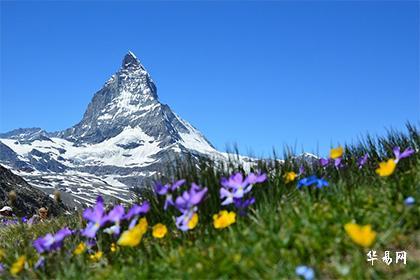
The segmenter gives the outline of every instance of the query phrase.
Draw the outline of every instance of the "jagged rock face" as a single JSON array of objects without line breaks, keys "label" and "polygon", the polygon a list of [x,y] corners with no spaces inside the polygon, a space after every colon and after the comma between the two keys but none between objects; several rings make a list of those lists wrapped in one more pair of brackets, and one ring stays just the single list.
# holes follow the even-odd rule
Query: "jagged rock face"
[{"label": "jagged rock face", "polygon": [[155,85],[149,74],[134,55],[130,52],[124,57],[121,69],[108,80],[103,88],[95,94],[84,115],[82,121],[73,127],[57,135],[63,138],[80,143],[99,143],[105,140],[116,136],[122,132],[126,127],[140,127],[147,135],[155,137],[156,140],[161,141],[163,145],[171,144],[181,139],[177,132],[188,132],[187,128],[178,120],[168,106],[162,104],[158,101],[157,90]]},{"label": "jagged rock face", "polygon": [[[62,202],[56,202],[43,192],[32,187],[22,178],[14,174],[9,170],[0,165],[0,208],[7,205],[12,207],[16,215],[29,217],[36,213],[39,208],[43,207],[47,207],[50,215],[56,216],[67,211],[67,207]],[[9,199],[8,194],[12,191],[16,191],[16,200],[12,203]]]},{"label": "jagged rock face", "polygon": [[182,159],[192,154],[196,158],[201,156],[225,159],[225,155],[218,152],[200,132],[173,112],[168,105],[160,103],[155,84],[147,71],[133,53],[129,52],[123,59],[121,68],[105,83],[102,89],[95,93],[81,121],[72,127],[63,131],[49,133],[39,128],[19,129],[0,135],[0,163],[11,168],[35,186],[49,193],[56,188],[72,195],[76,203],[93,203],[97,195],[129,201],[131,197],[130,188],[143,187],[144,179],[154,176],[177,159]]}]

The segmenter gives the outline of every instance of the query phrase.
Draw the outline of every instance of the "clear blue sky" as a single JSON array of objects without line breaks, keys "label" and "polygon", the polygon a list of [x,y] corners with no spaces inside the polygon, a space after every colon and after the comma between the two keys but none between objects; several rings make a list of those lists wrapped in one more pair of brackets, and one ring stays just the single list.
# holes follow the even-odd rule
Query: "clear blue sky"
[{"label": "clear blue sky", "polygon": [[283,145],[289,145],[301,151],[326,153],[330,146],[339,143],[350,143],[366,133],[384,134],[386,128],[402,129],[406,121],[418,123],[420,107],[419,90],[419,2],[335,2],[170,2],[48,2],[1,2],[1,67],[0,132],[21,127],[40,127],[52,131],[68,128],[80,120],[92,96],[119,67],[125,53],[130,49],[137,55],[156,81],[161,101],[170,105],[172,109],[202,131],[217,148],[224,150],[227,144],[238,143],[243,153],[253,152],[257,155],[269,155],[273,146],[282,151]]}]

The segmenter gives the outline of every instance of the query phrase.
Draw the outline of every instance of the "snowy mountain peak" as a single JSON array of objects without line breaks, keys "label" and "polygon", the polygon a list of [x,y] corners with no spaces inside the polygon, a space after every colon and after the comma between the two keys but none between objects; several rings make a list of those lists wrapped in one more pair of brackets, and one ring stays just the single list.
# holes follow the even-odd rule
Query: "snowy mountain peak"
[{"label": "snowy mountain peak", "polygon": [[155,84],[146,69],[132,52],[128,52],[123,58],[122,65],[93,97],[79,123],[61,132],[49,133],[38,128],[17,130],[0,135],[0,163],[7,165],[17,171],[35,186],[52,191],[55,187],[71,194],[76,202],[81,200],[93,203],[97,194],[120,198],[125,200],[130,198],[129,188],[140,187],[143,182],[180,159],[195,161],[202,156],[226,160],[226,156],[216,150],[204,136],[190,124],[174,113],[169,106],[159,101]]},{"label": "snowy mountain peak", "polygon": [[140,62],[135,55],[135,54],[130,51],[128,51],[128,52],[125,56],[122,62],[122,68],[127,68],[131,66],[139,66],[141,65]]}]

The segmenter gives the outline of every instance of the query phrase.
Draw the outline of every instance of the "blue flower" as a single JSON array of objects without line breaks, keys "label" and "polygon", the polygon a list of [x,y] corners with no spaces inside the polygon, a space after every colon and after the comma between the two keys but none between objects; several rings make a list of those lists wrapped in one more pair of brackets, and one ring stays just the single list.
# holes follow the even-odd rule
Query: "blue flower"
[{"label": "blue flower", "polygon": [[404,200],[404,204],[408,206],[410,206],[414,204],[415,202],[415,201],[414,197],[410,196],[408,197]]},{"label": "blue flower", "polygon": [[317,177],[313,175],[308,177],[300,179],[298,182],[297,187],[299,189],[303,186],[309,186],[316,185],[316,187],[320,189],[324,187],[324,186],[328,186],[329,184],[327,181],[321,178],[317,178]]},{"label": "blue flower", "polygon": [[314,270],[310,267],[304,265],[300,265],[298,266],[297,266],[295,271],[296,275],[303,277],[306,280],[313,280],[315,275]]}]

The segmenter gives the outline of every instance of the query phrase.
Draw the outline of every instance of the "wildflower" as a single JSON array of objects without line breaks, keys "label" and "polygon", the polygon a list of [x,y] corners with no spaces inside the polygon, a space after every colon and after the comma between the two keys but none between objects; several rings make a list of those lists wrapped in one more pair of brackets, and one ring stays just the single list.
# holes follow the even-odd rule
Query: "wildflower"
[{"label": "wildflower", "polygon": [[4,270],[4,266],[1,262],[0,265],[0,275],[4,272],[5,268]]},{"label": "wildflower", "polygon": [[0,261],[6,256],[5,251],[2,249],[0,249]]},{"label": "wildflower", "polygon": [[198,219],[198,214],[196,213],[194,213],[191,218],[189,222],[188,223],[188,228],[190,229],[194,229],[198,223],[199,217]]},{"label": "wildflower", "polygon": [[222,205],[226,205],[230,204],[234,202],[233,198],[242,198],[247,193],[251,191],[254,184],[264,182],[267,178],[266,174],[257,173],[259,174],[252,173],[248,174],[248,176],[244,179],[242,174],[238,172],[232,175],[227,179],[222,177],[221,182],[222,188],[220,188],[220,197],[223,201],[222,200]]},{"label": "wildflower", "polygon": [[85,252],[85,251],[87,247],[85,243],[84,242],[80,242],[76,248],[74,249],[73,254],[75,255],[79,255]]},{"label": "wildflower", "polygon": [[174,182],[171,186],[170,184],[163,185],[159,183],[156,184],[155,188],[155,192],[160,195],[164,195],[166,196],[165,200],[164,209],[165,211],[169,205],[172,205],[173,207],[174,203],[172,197],[172,192],[174,191],[184,184],[187,181],[184,179]]},{"label": "wildflower", "polygon": [[132,207],[124,217],[124,219],[130,220],[131,219],[132,219],[129,225],[129,229],[131,229],[135,226],[140,215],[141,214],[146,214],[150,209],[150,205],[147,201],[140,205],[133,205]]},{"label": "wildflower", "polygon": [[175,201],[175,205],[177,209],[183,213],[187,211],[201,202],[204,196],[207,192],[207,188],[201,188],[197,185],[193,182],[189,191],[184,191],[182,195],[183,196],[178,196]]},{"label": "wildflower", "polygon": [[103,256],[103,252],[101,251],[97,251],[96,253],[89,255],[89,257],[91,261],[96,262],[100,261],[100,260],[102,257]]},{"label": "wildflower", "polygon": [[394,153],[396,160],[396,162],[397,164],[400,159],[406,158],[412,155],[416,151],[410,147],[406,148],[401,154],[400,149],[400,147],[394,147],[393,149],[393,153]]},{"label": "wildflower", "polygon": [[339,147],[331,149],[330,152],[330,158],[333,159],[341,158],[343,154],[343,149],[340,145]]},{"label": "wildflower", "polygon": [[39,269],[44,267],[45,265],[45,259],[42,255],[37,261],[34,266],[35,269]]},{"label": "wildflower", "polygon": [[85,244],[86,244],[86,248],[89,250],[95,246],[97,246],[97,244],[95,240],[93,239],[88,239]]},{"label": "wildflower", "polygon": [[196,209],[195,210],[194,208],[189,211],[184,213],[180,216],[176,218],[176,225],[180,230],[185,231],[190,230],[195,228],[198,222],[198,215],[195,213]]},{"label": "wildflower", "polygon": [[297,175],[298,176],[304,175],[303,174],[305,171],[305,169],[303,165],[302,164],[299,168],[299,171]]},{"label": "wildflower", "polygon": [[121,205],[117,205],[111,210],[105,218],[106,221],[114,222],[114,225],[104,230],[104,232],[108,233],[109,234],[113,234],[117,237],[120,233],[120,222],[124,215],[124,207]]},{"label": "wildflower", "polygon": [[150,205],[147,201],[140,205],[135,204],[132,207],[127,213],[123,218],[128,220],[137,215],[144,214],[146,214],[150,209]]},{"label": "wildflower", "polygon": [[255,203],[255,198],[253,197],[250,198],[245,200],[241,199],[234,199],[234,203],[235,207],[239,210],[239,215],[243,216],[246,215],[246,209],[251,205]]},{"label": "wildflower", "polygon": [[313,175],[313,176],[306,177],[299,180],[297,186],[298,190],[299,189],[303,186],[307,186],[316,185],[316,187],[321,189],[322,188],[329,185],[329,183],[325,180],[321,178],[317,178],[317,177]]},{"label": "wildflower", "polygon": [[379,176],[384,177],[390,176],[395,170],[396,166],[396,163],[394,159],[390,159],[386,162],[383,162],[379,163],[379,168],[376,169],[376,172]]},{"label": "wildflower", "polygon": [[93,208],[87,208],[84,212],[82,217],[89,221],[88,225],[87,226],[83,231],[82,229],[82,235],[87,236],[85,237],[93,238],[95,237],[97,232],[106,222],[105,210],[102,197],[98,196],[95,207]]},{"label": "wildflower", "polygon": [[113,253],[116,252],[117,248],[116,244],[114,243],[112,243],[110,247],[110,251]]},{"label": "wildflower", "polygon": [[138,225],[141,233],[141,234],[145,234],[147,231],[148,227],[148,223],[146,218],[142,218],[142,220],[141,218]]},{"label": "wildflower", "polygon": [[329,165],[330,161],[329,159],[321,158],[320,157],[319,162],[322,168],[323,167],[327,167],[325,166]]},{"label": "wildflower", "polygon": [[354,243],[364,247],[369,247],[375,240],[376,236],[376,232],[371,229],[371,225],[367,225],[361,226],[357,224],[353,223],[347,223],[344,227],[347,233]]},{"label": "wildflower", "polygon": [[358,164],[359,169],[360,169],[367,163],[368,157],[368,153],[365,154],[365,155],[359,158],[357,162]]},{"label": "wildflower", "polygon": [[231,191],[224,187],[221,187],[219,191],[221,200],[222,199],[224,199],[224,201],[222,201],[221,205],[226,205],[230,204],[234,202],[233,200],[235,196],[234,190]]},{"label": "wildflower", "polygon": [[26,258],[25,256],[21,256],[13,263],[10,269],[10,272],[12,276],[17,276],[24,268],[26,262]]},{"label": "wildflower", "polygon": [[175,201],[175,207],[182,213],[181,216],[177,217],[175,221],[176,226],[182,231],[186,231],[195,228],[198,222],[198,216],[196,213],[198,209],[197,207],[201,202],[207,192],[207,188],[202,188],[192,182],[191,187],[188,191],[184,191],[181,196],[178,196]]},{"label": "wildflower", "polygon": [[414,197],[410,196],[408,197],[404,200],[405,205],[409,206],[414,205],[415,201]]},{"label": "wildflower", "polygon": [[315,275],[314,270],[310,267],[304,265],[301,265],[297,266],[295,271],[296,275],[303,277],[303,279],[308,280],[313,280]]},{"label": "wildflower", "polygon": [[340,157],[335,159],[334,160],[334,166],[339,169],[340,168],[342,168],[344,166],[342,162],[342,158]]},{"label": "wildflower", "polygon": [[36,239],[33,243],[34,248],[36,249],[38,253],[48,252],[59,249],[62,247],[63,241],[66,237],[72,234],[72,231],[67,228],[63,228],[53,235],[49,233],[43,237]]},{"label": "wildflower", "polygon": [[147,230],[148,224],[146,218],[142,218],[137,225],[130,229],[123,232],[118,241],[117,244],[121,246],[128,246],[133,247],[137,246],[140,242],[142,238],[142,237]]},{"label": "wildflower", "polygon": [[253,185],[257,183],[261,183],[267,180],[267,175],[264,173],[258,172],[260,173],[251,173],[253,172],[249,173],[245,181],[249,184]]},{"label": "wildflower", "polygon": [[218,214],[213,215],[213,224],[216,229],[222,229],[227,227],[236,222],[236,213],[234,212],[229,212],[225,210],[221,210]]},{"label": "wildflower", "polygon": [[287,173],[283,176],[286,184],[295,180],[297,176],[298,175],[294,172],[292,171],[290,172],[285,172]]},{"label": "wildflower", "polygon": [[154,226],[153,227],[153,231],[152,233],[153,237],[158,238],[163,238],[167,233],[167,227],[163,224],[159,223]]}]

